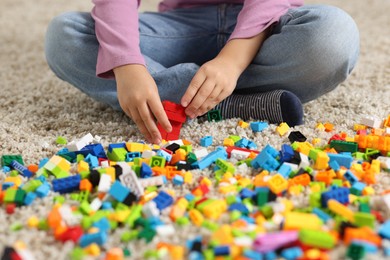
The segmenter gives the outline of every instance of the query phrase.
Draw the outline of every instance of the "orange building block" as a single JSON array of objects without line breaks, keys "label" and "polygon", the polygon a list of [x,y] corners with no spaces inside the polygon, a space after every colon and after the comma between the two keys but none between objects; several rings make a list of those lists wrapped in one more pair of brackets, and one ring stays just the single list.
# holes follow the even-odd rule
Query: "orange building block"
[{"label": "orange building block", "polygon": [[367,227],[357,228],[351,228],[349,227],[345,229],[344,242],[347,246],[348,245],[355,239],[356,240],[361,240],[369,242],[379,247],[381,246],[381,237],[374,233],[373,230]]}]

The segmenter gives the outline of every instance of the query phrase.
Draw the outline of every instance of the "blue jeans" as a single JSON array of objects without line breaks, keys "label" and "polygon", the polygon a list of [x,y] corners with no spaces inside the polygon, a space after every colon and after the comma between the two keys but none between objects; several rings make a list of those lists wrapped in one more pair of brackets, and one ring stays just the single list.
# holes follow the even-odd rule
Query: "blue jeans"
[{"label": "blue jeans", "polygon": [[[291,9],[273,27],[270,35],[251,64],[240,77],[234,93],[247,94],[282,89],[292,91],[304,102],[310,101],[332,90],[341,82],[345,80],[357,62],[359,51],[359,33],[356,25],[350,16],[338,8],[324,5],[307,5],[302,7]],[[162,13],[148,12],[139,14],[140,47],[149,71],[156,82],[161,99],[179,103],[189,83],[201,64],[216,56],[226,43],[235,26],[237,16],[241,9],[242,5],[223,4],[213,6],[175,10]],[[94,21],[89,13],[69,12],[54,18],[47,29],[45,49],[47,61],[50,67],[59,78],[68,82],[96,100],[107,104],[118,110],[121,109],[117,98],[116,83],[114,79],[104,79],[96,77],[96,63],[99,44],[95,35]]]}]

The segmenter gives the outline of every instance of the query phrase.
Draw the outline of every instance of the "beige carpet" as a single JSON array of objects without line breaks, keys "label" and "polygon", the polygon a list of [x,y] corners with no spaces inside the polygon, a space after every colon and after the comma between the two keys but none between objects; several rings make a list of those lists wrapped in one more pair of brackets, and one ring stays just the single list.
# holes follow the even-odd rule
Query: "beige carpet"
[{"label": "beige carpet", "polygon": [[[103,145],[120,141],[137,140],[142,139],[133,124],[122,114],[95,102],[55,77],[46,64],[43,51],[44,35],[46,27],[51,18],[62,12],[70,10],[80,10],[89,11],[91,6],[90,1],[66,0],[37,0],[33,1],[13,0],[1,0],[0,7],[0,154],[22,154],[26,163],[37,163],[42,157],[50,157],[61,148],[54,143],[57,136],[64,136],[69,140],[79,138],[89,132],[101,136]],[[361,116],[367,114],[383,118],[390,114],[390,1],[386,0],[329,0],[324,2],[341,7],[355,18],[361,33],[361,55],[358,65],[349,79],[333,92],[317,100],[305,105],[305,125],[297,128],[310,138],[319,134],[313,129],[316,123],[328,121],[336,125],[336,131],[344,131],[351,132],[353,123],[358,122]],[[72,248],[71,244],[61,245],[43,232],[24,230],[17,232],[10,232],[7,227],[16,221],[24,222],[32,213],[42,218],[47,212],[47,206],[51,205],[49,198],[28,208],[18,209],[16,214],[9,216],[0,208],[0,252],[3,245],[12,245],[15,240],[22,239],[37,259],[66,259],[66,253]],[[262,146],[267,143],[278,147],[287,140],[274,135],[274,125],[261,135],[254,135],[249,131],[236,128],[237,120],[227,120],[219,123],[199,125],[195,122],[184,127],[182,137],[197,142],[206,134],[214,134],[216,144],[222,144],[222,140],[230,134],[246,135]],[[376,188],[381,189],[390,188],[389,180],[385,177],[383,183]],[[144,0],[143,10],[151,8],[147,0]],[[330,136],[324,134],[320,137],[326,138]],[[114,243],[119,239],[112,238]],[[314,3],[320,0],[306,2]]]}]

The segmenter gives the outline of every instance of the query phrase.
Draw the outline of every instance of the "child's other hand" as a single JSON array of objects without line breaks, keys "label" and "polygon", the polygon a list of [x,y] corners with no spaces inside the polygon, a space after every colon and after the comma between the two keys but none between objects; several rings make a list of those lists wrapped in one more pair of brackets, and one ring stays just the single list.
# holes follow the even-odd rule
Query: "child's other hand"
[{"label": "child's other hand", "polygon": [[170,132],[172,128],[165,112],[159,96],[156,84],[152,77],[143,65],[136,64],[132,64],[115,68],[114,71],[117,83],[117,90],[119,103],[124,112],[134,121],[143,135],[144,135],[148,142],[156,143],[157,144],[161,142],[161,135],[157,127],[155,118],[159,122],[166,131]]},{"label": "child's other hand", "polygon": [[234,63],[222,57],[217,57],[202,65],[193,78],[181,100],[181,104],[186,108],[185,112],[191,119],[204,114],[213,108],[232,93],[236,86],[236,84],[241,72],[234,64]]}]

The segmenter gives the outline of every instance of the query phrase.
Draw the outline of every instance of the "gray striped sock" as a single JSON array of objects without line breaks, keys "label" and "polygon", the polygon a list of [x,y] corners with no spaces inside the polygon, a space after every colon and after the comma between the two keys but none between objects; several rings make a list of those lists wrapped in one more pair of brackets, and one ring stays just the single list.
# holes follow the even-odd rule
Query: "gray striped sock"
[{"label": "gray striped sock", "polygon": [[[270,123],[279,123],[289,121],[290,113],[298,113],[299,120],[295,119],[290,123],[293,125],[301,123],[303,114],[302,113],[302,106],[298,98],[291,92],[283,90],[275,90],[268,92],[258,93],[243,95],[233,94],[216,106],[215,109],[220,109],[222,117],[226,119],[231,118],[240,118],[244,120],[250,120],[248,119],[268,121]],[[283,99],[286,99],[288,102],[281,101],[283,93]],[[289,102],[291,98],[293,102]],[[288,111],[287,113],[283,111]]]}]

